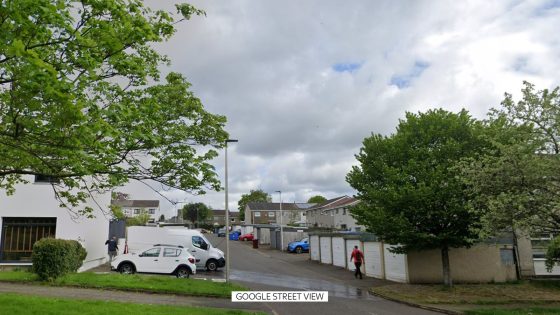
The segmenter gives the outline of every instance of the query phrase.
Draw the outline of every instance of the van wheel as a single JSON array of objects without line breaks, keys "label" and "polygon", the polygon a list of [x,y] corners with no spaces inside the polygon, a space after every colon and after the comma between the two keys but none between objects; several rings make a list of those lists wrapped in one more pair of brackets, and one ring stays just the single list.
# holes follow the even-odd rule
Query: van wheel
[{"label": "van wheel", "polygon": [[118,269],[121,274],[133,274],[135,273],[135,269],[133,264],[131,263],[124,263],[120,265]]},{"label": "van wheel", "polygon": [[209,259],[206,265],[207,270],[210,271],[216,271],[218,268],[218,264],[216,260],[214,259]]},{"label": "van wheel", "polygon": [[179,267],[176,271],[176,277],[179,278],[189,278],[190,274],[190,272],[189,268],[185,267]]},{"label": "van wheel", "polygon": [[297,254],[301,254],[303,251],[302,247],[301,246],[297,246],[295,250]]}]

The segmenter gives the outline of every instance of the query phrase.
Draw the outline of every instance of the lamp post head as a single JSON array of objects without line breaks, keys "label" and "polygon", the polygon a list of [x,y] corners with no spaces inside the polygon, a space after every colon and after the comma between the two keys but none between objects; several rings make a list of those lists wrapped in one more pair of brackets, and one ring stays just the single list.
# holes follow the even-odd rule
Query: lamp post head
[{"label": "lamp post head", "polygon": [[226,143],[230,143],[237,142],[239,141],[236,139],[228,139],[227,138]]}]

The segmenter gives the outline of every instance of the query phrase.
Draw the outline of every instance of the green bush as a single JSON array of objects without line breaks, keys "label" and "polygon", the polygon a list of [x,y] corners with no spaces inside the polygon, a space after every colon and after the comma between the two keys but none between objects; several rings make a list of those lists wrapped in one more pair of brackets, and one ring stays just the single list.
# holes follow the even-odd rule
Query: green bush
[{"label": "green bush", "polygon": [[545,262],[546,268],[548,272],[552,272],[552,270],[555,264],[560,262],[560,236],[558,236],[552,240],[548,246],[547,251],[545,255],[546,260]]},{"label": "green bush", "polygon": [[32,271],[38,275],[41,280],[52,281],[59,277],[72,272],[76,272],[81,265],[87,254],[86,250],[82,247],[80,243],[74,240],[67,240],[48,238],[43,238],[35,243],[33,247],[32,260]]}]

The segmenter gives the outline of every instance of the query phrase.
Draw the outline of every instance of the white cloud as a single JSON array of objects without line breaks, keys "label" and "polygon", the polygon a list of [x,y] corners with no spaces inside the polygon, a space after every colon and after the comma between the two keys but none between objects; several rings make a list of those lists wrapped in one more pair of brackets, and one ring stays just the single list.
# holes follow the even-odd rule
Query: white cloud
[{"label": "white cloud", "polygon": [[[362,1],[349,2],[329,1],[258,1],[195,1],[194,4],[206,10],[207,18],[195,17],[190,21],[181,24],[173,40],[157,46],[173,60],[169,70],[183,72],[193,84],[192,88],[211,112],[228,116],[227,131],[240,142],[231,146],[229,153],[230,209],[236,209],[237,200],[251,189],[262,189],[270,193],[282,189],[285,201],[305,201],[312,195],[320,194],[329,197],[353,193],[344,179],[364,138],[373,133],[391,133],[406,111],[418,111],[439,107],[455,111],[465,108],[477,117],[483,117],[490,107],[498,106],[506,91],[518,96],[522,80],[529,80],[542,89],[560,84],[557,75],[560,71],[560,42],[555,35],[560,27],[560,9],[545,1]],[[205,202],[215,208],[224,208],[224,193],[220,192],[188,199]],[[390,82],[395,76],[411,74],[419,62],[429,65],[415,75],[409,75],[407,86],[400,89]],[[338,72],[332,68],[338,64],[360,64],[352,71]],[[214,162],[218,172],[223,179],[223,155]],[[173,9],[171,2],[154,1],[147,4]]]}]

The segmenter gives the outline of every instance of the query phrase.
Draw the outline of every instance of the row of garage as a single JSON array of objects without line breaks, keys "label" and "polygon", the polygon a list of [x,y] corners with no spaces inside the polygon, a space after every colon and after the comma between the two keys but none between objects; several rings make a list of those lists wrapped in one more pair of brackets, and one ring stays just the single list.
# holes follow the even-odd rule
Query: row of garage
[{"label": "row of garage", "polygon": [[[442,279],[442,271],[441,252],[437,250],[428,250],[411,252],[407,254],[395,254],[390,251],[396,245],[386,244],[376,239],[373,234],[363,233],[333,233],[309,232],[310,246],[310,259],[325,264],[330,264],[353,271],[355,267],[350,258],[354,246],[358,246],[364,254],[364,262],[362,271],[367,276],[405,283],[440,283]],[[450,249],[449,254],[451,269],[451,275],[455,282],[470,283],[503,282],[517,280],[513,246],[508,242],[488,242],[478,244],[470,248],[456,248]]]},{"label": "row of garage", "polygon": [[350,257],[354,246],[358,246],[364,253],[364,259],[363,272],[368,276],[400,282],[407,282],[406,255],[400,254],[394,254],[389,251],[393,246],[376,241],[374,236],[370,234],[348,234],[331,236],[310,235],[310,254],[311,260],[318,261],[325,264],[330,264],[353,271],[355,270],[354,264],[351,262]]}]

